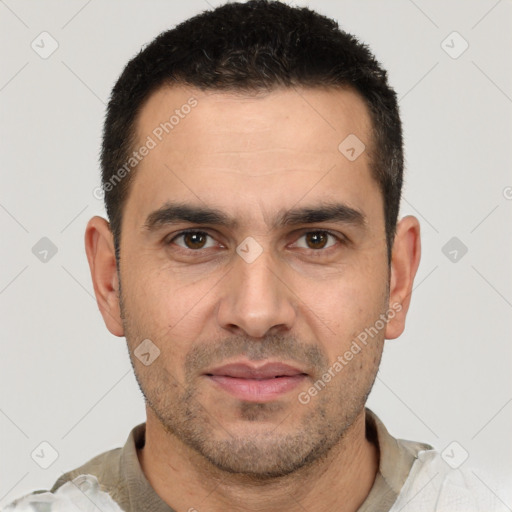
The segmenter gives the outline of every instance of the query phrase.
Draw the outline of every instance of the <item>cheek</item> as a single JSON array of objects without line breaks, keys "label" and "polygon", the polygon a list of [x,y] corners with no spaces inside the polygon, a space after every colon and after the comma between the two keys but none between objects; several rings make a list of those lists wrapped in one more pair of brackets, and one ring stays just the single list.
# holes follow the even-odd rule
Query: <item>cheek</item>
[{"label": "cheek", "polygon": [[212,291],[218,279],[202,279],[194,281],[189,278],[184,279],[169,269],[147,270],[138,267],[136,271],[126,273],[126,278],[122,277],[122,284],[123,300],[127,318],[130,324],[130,331],[154,340],[163,351],[172,351],[174,356],[179,357],[180,353],[185,352],[194,340],[200,335],[204,324],[212,314],[213,308],[212,300],[213,296]]},{"label": "cheek", "polygon": [[329,360],[333,363],[339,356],[348,355],[342,359],[350,363],[350,371],[356,371],[362,367],[372,366],[375,354],[379,352],[385,332],[385,324],[380,317],[387,310],[386,293],[386,283],[381,276],[373,276],[369,279],[359,279],[354,275],[352,279],[331,280],[325,287],[317,286],[315,292],[304,298],[304,303],[309,303],[311,311],[306,306],[302,312],[308,323],[316,325],[316,337],[324,345],[324,349]]},{"label": "cheek", "polygon": [[[369,274],[363,277],[356,273],[356,269],[346,268],[343,272],[324,281],[297,281],[294,285],[304,305],[304,314],[311,316],[311,312],[315,313],[318,319],[324,320],[328,327],[341,334],[365,325],[381,313],[381,309],[385,305],[386,293],[386,283],[381,275]],[[308,309],[312,311],[308,314]]]}]

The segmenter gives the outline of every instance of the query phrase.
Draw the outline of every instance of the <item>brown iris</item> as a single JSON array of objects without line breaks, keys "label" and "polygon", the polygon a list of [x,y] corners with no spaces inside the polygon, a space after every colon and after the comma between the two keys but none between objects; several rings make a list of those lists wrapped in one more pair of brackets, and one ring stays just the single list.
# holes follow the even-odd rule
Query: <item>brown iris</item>
[{"label": "brown iris", "polygon": [[312,232],[307,234],[306,235],[306,240],[309,247],[313,249],[319,249],[323,248],[326,244],[328,239],[328,234],[323,232]]},{"label": "brown iris", "polygon": [[203,233],[199,232],[190,232],[183,234],[183,239],[187,247],[191,249],[198,249],[202,248],[205,244],[207,239],[207,235]]}]

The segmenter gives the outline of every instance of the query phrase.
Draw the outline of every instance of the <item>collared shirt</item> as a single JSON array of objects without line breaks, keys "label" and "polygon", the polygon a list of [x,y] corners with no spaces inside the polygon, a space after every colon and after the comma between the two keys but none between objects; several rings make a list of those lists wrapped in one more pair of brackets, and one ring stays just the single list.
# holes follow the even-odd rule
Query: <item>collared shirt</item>
[{"label": "collared shirt", "polygon": [[[379,467],[372,488],[357,512],[433,511],[444,510],[467,512],[481,510],[487,512],[497,510],[490,501],[484,501],[486,508],[480,508],[480,495],[477,503],[466,475],[449,467],[438,453],[429,444],[393,438],[375,414],[366,408],[366,437],[379,448]],[[145,445],[145,422],[132,429],[124,446],[100,454],[78,468],[65,474],[56,481],[50,492],[38,491],[13,502],[4,512],[15,512],[29,510],[59,512],[72,509],[89,510],[98,506],[104,512],[161,512],[177,512],[164,502],[151,486],[142,470],[137,453]],[[446,502],[449,508],[443,508]]]}]

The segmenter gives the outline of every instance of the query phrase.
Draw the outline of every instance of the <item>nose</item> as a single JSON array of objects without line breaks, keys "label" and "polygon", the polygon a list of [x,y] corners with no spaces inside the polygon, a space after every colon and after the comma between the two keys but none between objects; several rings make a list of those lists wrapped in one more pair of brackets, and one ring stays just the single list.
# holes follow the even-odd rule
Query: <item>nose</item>
[{"label": "nose", "polygon": [[293,326],[296,316],[296,302],[290,284],[286,283],[286,278],[272,259],[269,251],[265,250],[251,263],[236,255],[233,267],[222,282],[221,299],[218,307],[217,318],[220,326],[225,329],[238,334],[243,330],[248,337],[261,338],[269,334],[270,330],[281,331],[289,330]]}]

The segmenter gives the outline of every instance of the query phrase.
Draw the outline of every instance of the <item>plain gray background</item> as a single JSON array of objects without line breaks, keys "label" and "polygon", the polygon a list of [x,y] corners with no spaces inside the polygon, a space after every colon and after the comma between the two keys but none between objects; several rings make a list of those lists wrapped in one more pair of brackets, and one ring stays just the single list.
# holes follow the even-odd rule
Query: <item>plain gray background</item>
[{"label": "plain gray background", "polygon": [[[132,373],[124,340],[115,338],[106,330],[95,302],[83,245],[84,224],[93,214],[103,214],[103,205],[92,192],[100,184],[98,158],[103,117],[110,90],[128,59],[159,33],[194,14],[222,3],[211,0],[169,1],[54,1],[40,2],[0,0],[0,36],[2,40],[2,65],[0,69],[1,153],[0,223],[2,231],[0,283],[0,304],[2,319],[0,422],[0,505],[32,490],[50,487],[60,475],[103,451],[123,444],[131,428],[145,419],[143,401]],[[388,71],[399,96],[405,134],[407,167],[401,215],[414,214],[421,220],[423,252],[405,334],[400,339],[387,342],[382,366],[369,403],[394,436],[429,442],[441,451],[451,444],[457,458],[468,452],[467,464],[481,468],[482,485],[490,486],[504,502],[504,510],[512,510],[512,467],[512,371],[512,258],[511,91],[512,5],[510,1],[373,0],[341,1],[314,0],[295,4],[307,5],[338,20],[342,28],[366,41]],[[44,236],[51,240],[58,253],[40,262],[36,245]],[[48,52],[54,39],[59,48],[45,59],[30,44]],[[59,455],[46,470],[37,465],[51,462],[52,449],[39,443],[48,442]],[[488,470],[501,480],[499,489],[484,476]]]}]

